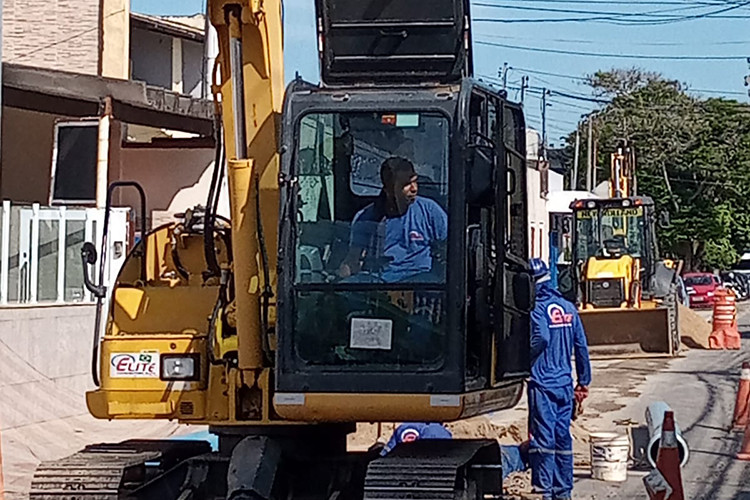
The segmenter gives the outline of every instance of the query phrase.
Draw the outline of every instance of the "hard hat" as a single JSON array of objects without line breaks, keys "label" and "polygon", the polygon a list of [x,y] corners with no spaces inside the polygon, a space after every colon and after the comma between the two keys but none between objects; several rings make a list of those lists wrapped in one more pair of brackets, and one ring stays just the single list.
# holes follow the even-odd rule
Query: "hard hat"
[{"label": "hard hat", "polygon": [[531,268],[533,279],[538,280],[549,274],[549,269],[546,263],[542,259],[538,258],[532,258],[529,262]]}]

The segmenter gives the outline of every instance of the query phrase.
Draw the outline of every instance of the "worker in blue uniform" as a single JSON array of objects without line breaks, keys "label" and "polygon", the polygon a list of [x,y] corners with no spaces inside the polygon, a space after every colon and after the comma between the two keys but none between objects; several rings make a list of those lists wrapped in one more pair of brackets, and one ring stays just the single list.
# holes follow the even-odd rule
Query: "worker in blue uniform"
[{"label": "worker in blue uniform", "polygon": [[[412,442],[421,439],[452,439],[452,434],[444,425],[437,423],[406,422],[396,427],[388,442],[380,450],[380,456],[385,456],[392,451],[400,443]],[[514,472],[521,472],[527,470],[529,466],[529,441],[515,445],[500,445],[502,479]]]},{"label": "worker in blue uniform", "polygon": [[[574,400],[581,401],[586,397],[591,380],[591,370],[585,333],[575,306],[569,302],[552,286],[548,266],[540,259],[531,259],[530,264],[536,284],[536,301],[532,316],[531,351],[532,364],[528,390],[529,407],[530,461],[532,472],[532,485],[536,493],[541,493],[544,500],[567,500],[571,498],[573,487],[573,453],[570,426],[574,408]],[[574,390],[571,358],[575,354],[577,385]]]}]

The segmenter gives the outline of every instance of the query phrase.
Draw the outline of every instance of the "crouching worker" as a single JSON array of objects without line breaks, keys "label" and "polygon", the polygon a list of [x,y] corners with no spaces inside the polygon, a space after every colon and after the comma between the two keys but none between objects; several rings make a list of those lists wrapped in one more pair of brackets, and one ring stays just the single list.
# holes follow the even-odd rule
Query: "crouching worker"
[{"label": "crouching worker", "polygon": [[[441,424],[435,423],[403,423],[396,428],[388,441],[380,452],[380,456],[385,456],[390,452],[399,444],[405,442],[411,442],[421,439],[452,439],[452,433],[445,427]],[[501,454],[502,478],[505,479],[510,473],[526,471],[529,467],[529,441],[516,445],[501,445]]]}]

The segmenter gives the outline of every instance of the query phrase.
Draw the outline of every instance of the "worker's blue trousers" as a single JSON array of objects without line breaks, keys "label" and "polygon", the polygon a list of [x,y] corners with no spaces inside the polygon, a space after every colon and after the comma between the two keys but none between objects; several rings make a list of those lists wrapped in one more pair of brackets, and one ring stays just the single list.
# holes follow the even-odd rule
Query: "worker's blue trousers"
[{"label": "worker's blue trousers", "polygon": [[572,386],[557,388],[543,388],[531,382],[529,386],[529,428],[531,437],[530,452],[530,463],[532,470],[532,485],[535,491],[542,494],[545,500],[570,499],[573,487],[573,461],[572,438],[570,429],[574,398]]}]

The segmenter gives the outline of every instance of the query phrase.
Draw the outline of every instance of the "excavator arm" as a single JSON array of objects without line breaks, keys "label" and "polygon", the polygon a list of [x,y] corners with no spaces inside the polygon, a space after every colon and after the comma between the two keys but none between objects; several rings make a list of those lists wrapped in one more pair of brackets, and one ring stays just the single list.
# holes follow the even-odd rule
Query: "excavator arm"
[{"label": "excavator arm", "polygon": [[278,140],[280,119],[284,93],[282,17],[282,4],[280,0],[210,0],[209,5],[210,20],[218,32],[220,51],[217,59],[219,82],[213,89],[216,99],[220,99],[224,147],[226,151],[232,225],[234,293],[239,368],[257,370],[267,366],[271,312],[270,303],[276,281],[276,267],[279,194],[278,184],[279,168]]}]

